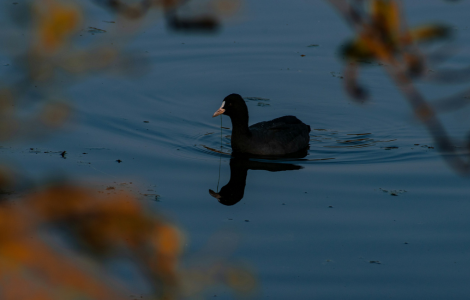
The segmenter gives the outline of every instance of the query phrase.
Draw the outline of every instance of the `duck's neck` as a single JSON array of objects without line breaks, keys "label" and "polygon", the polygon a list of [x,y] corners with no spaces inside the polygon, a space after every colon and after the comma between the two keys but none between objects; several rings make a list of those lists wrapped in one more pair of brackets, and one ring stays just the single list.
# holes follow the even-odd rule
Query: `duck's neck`
[{"label": "duck's neck", "polygon": [[243,114],[231,119],[232,125],[232,137],[243,137],[247,136],[247,137],[251,136],[251,134],[248,127],[249,118],[248,114]]}]

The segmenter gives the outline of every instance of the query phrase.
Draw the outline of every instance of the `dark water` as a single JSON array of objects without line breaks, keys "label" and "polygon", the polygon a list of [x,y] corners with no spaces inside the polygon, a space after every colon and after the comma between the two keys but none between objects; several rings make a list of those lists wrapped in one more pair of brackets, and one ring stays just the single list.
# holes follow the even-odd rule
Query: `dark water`
[{"label": "dark water", "polygon": [[[343,92],[342,65],[338,57],[338,47],[352,32],[327,4],[320,1],[263,1],[246,2],[239,14],[227,20],[219,35],[193,35],[172,33],[160,22],[146,29],[129,47],[145,56],[152,67],[149,72],[139,77],[93,77],[72,87],[69,92],[73,98],[76,112],[73,124],[46,141],[7,145],[0,149],[5,160],[30,176],[38,179],[61,174],[94,186],[105,186],[133,182],[136,191],[144,194],[151,207],[168,214],[188,235],[187,254],[196,251],[217,233],[231,240],[233,232],[238,236],[236,252],[231,256],[245,261],[257,273],[260,288],[255,298],[287,299],[294,296],[300,299],[467,299],[470,294],[470,196],[470,182],[451,171],[440,156],[427,132],[414,120],[404,99],[379,66],[362,69],[361,81],[371,89],[372,103],[361,106],[354,103]],[[246,180],[242,199],[234,205],[224,206],[209,194],[209,188],[217,192],[231,180],[230,159],[230,121],[226,116],[221,119],[210,117],[229,93],[238,93],[247,98],[251,124],[284,115],[294,115],[312,127],[309,155],[302,159],[261,160],[243,165],[233,172],[242,183]],[[468,3],[453,4],[442,1],[414,1],[406,4],[411,24],[437,20],[454,26],[462,50],[457,58],[448,62],[449,66],[469,63]],[[469,126],[468,111],[443,117],[454,133],[462,135]],[[427,96],[435,97],[456,91],[456,87],[421,83],[420,87]],[[112,25],[101,22],[113,17],[99,9],[92,8],[97,18],[88,25],[102,28]],[[217,291],[217,297],[230,298],[228,291]],[[65,150],[68,158],[64,159],[56,152]],[[225,241],[222,236],[220,243],[222,251]],[[277,169],[273,164],[286,164]]]}]

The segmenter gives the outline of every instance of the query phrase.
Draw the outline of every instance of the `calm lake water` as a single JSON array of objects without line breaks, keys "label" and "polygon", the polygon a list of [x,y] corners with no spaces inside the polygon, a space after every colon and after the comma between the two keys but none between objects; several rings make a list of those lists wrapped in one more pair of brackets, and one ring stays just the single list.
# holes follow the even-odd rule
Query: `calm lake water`
[{"label": "calm lake water", "polygon": [[[134,77],[89,77],[68,89],[76,110],[72,124],[46,140],[2,145],[2,159],[40,183],[47,178],[64,176],[100,188],[132,183],[133,190],[142,194],[151,207],[167,216],[184,230],[188,238],[185,252],[191,255],[214,238],[223,253],[228,240],[236,239],[236,248],[228,259],[241,260],[252,268],[260,282],[256,299],[468,299],[470,292],[470,181],[450,169],[439,155],[429,134],[413,117],[406,101],[380,67],[370,66],[361,70],[360,81],[370,89],[372,101],[364,106],[353,103],[344,92],[342,77],[343,67],[338,54],[341,44],[353,33],[328,5],[321,1],[296,1],[259,0],[245,2],[237,14],[225,20],[218,34],[184,34],[170,31],[162,20],[146,28],[129,46],[129,50],[145,57],[150,68],[143,75]],[[229,93],[238,93],[247,99],[251,124],[285,115],[294,115],[312,127],[309,154],[303,159],[263,160],[230,164],[230,119],[225,117],[212,118],[213,113]],[[459,53],[446,64],[451,67],[470,64],[469,2],[423,1],[406,2],[407,16],[411,25],[435,20],[454,26]],[[470,126],[467,110],[442,116],[452,133],[461,138]],[[209,194],[209,189],[219,190],[230,181],[240,197],[231,206],[223,205]],[[433,99],[461,90],[464,86],[440,86],[423,82],[418,84],[423,93]],[[84,25],[110,30],[114,16],[90,4],[94,16]],[[228,299],[233,297],[227,290],[217,290],[207,296]],[[85,33],[87,39],[106,39],[106,33]],[[66,150],[66,160],[55,152]]]}]

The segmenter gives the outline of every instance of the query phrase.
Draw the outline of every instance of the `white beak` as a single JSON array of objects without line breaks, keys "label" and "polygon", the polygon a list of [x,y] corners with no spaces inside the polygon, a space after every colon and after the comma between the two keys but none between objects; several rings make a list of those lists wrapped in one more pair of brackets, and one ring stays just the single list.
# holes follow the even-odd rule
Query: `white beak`
[{"label": "white beak", "polygon": [[221,106],[213,115],[213,117],[215,117],[224,113],[225,111],[224,107],[225,103],[225,102],[224,100]]}]

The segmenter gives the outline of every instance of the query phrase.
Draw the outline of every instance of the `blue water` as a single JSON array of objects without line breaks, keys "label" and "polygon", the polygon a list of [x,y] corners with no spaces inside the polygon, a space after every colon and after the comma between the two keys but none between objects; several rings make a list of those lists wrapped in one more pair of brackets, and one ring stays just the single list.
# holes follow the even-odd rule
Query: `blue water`
[{"label": "blue water", "polygon": [[[357,105],[344,93],[342,76],[343,66],[338,54],[340,43],[353,35],[348,27],[324,1],[271,1],[243,2],[241,11],[224,21],[222,30],[216,34],[183,34],[169,31],[162,20],[151,24],[129,45],[130,51],[144,56],[148,65],[140,76],[93,76],[76,83],[67,90],[76,109],[72,122],[62,130],[45,140],[6,144],[0,150],[5,161],[38,182],[59,174],[98,188],[132,182],[136,192],[161,195],[157,202],[152,195],[143,198],[152,208],[165,214],[186,232],[188,239],[185,252],[191,255],[216,234],[238,235],[237,248],[229,259],[245,261],[257,275],[260,284],[255,299],[467,299],[470,295],[470,222],[470,179],[458,175],[448,167],[439,154],[430,135],[413,117],[406,101],[379,66],[361,69],[360,81],[371,91],[371,103]],[[312,127],[310,149],[306,158],[262,162],[295,164],[301,169],[276,172],[260,169],[248,169],[243,199],[231,206],[223,206],[207,192],[219,189],[230,181],[230,121],[226,116],[221,119],[211,117],[227,94],[236,93],[256,100],[247,100],[251,124],[284,115],[294,115]],[[468,3],[450,3],[435,0],[406,2],[407,16],[411,25],[429,21],[440,21],[456,26],[456,42],[463,50],[448,65],[470,64],[467,22]],[[452,133],[461,138],[469,127],[468,114],[460,112],[443,116]],[[432,99],[457,91],[464,86],[438,86],[421,82],[418,87]],[[90,4],[94,18],[84,25],[108,29],[114,25],[102,22],[114,17]],[[231,299],[230,292],[217,290],[217,298]],[[105,33],[87,37],[110,42]],[[63,159],[58,152],[65,150],[68,158]]]}]

